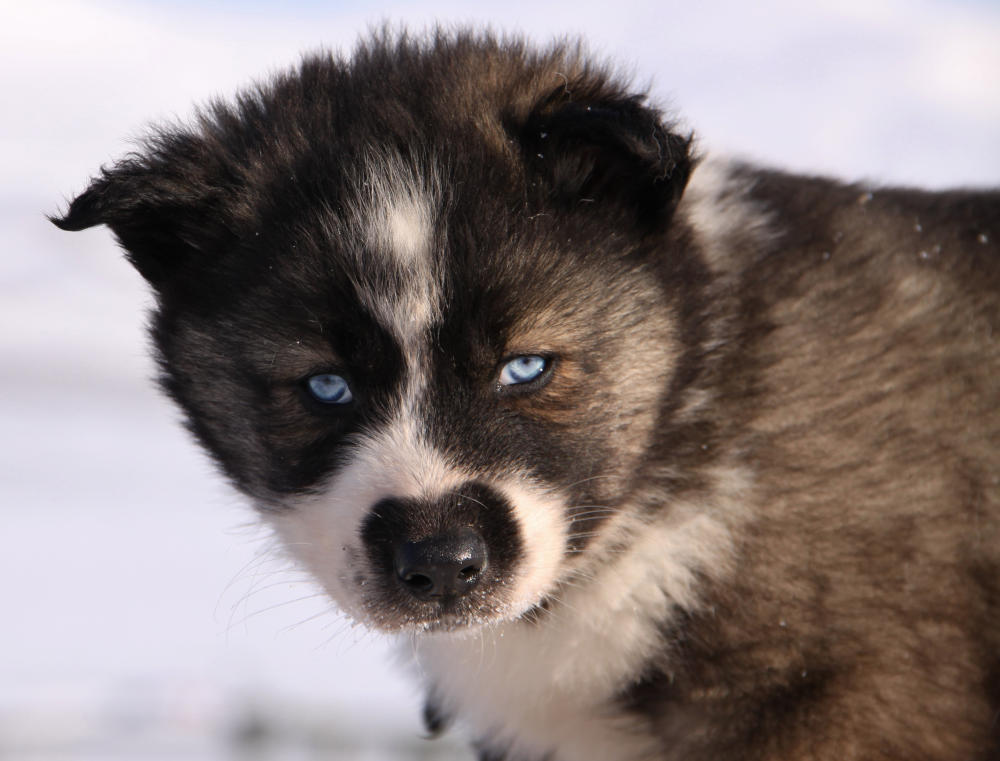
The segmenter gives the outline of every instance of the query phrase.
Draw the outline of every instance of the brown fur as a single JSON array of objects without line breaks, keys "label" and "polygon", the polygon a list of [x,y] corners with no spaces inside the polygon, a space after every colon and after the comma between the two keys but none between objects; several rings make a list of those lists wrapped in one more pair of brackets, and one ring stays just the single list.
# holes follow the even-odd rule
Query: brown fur
[{"label": "brown fur", "polygon": [[707,612],[690,618],[669,635],[680,643],[661,666],[674,680],[666,691],[652,673],[624,698],[645,711],[675,758],[818,759],[1000,759],[1000,338],[1000,252],[995,242],[1000,198],[995,194],[882,191],[745,170],[746,199],[771,219],[771,234],[737,241],[715,275],[738,286],[743,308],[726,354],[739,357],[717,398],[715,445],[751,466],[755,476],[752,517],[740,537],[736,571],[721,584],[708,581]]}]

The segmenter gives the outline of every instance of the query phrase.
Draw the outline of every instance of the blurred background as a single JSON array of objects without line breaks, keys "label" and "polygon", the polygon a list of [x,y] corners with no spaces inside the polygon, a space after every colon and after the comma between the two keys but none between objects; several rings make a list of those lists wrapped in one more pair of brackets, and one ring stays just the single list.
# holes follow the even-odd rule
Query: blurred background
[{"label": "blurred background", "polygon": [[346,49],[371,26],[387,19],[419,30],[433,23],[486,23],[545,41],[555,35],[583,34],[596,52],[622,61],[697,133],[702,151],[736,154],[786,168],[880,181],[934,186],[998,184],[1000,173],[1000,7],[995,0],[782,0],[714,2],[460,2],[238,1],[113,2],[0,0],[0,654],[0,760],[106,760],[469,759],[458,739],[423,740],[416,680],[389,642],[350,626],[273,550],[251,514],[216,476],[153,387],[143,328],[149,297],[103,228],[67,236],[49,225],[42,215],[60,210],[100,166],[123,154],[148,123],[185,118],[197,104],[295,63],[302,51],[319,47]]}]

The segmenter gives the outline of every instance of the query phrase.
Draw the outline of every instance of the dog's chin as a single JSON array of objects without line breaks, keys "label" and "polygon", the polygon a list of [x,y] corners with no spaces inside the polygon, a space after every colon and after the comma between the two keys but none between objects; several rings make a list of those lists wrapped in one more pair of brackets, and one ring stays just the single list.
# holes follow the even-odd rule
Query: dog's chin
[{"label": "dog's chin", "polygon": [[469,636],[519,620],[530,620],[544,609],[542,605],[531,605],[518,608],[506,605],[485,609],[483,605],[473,608],[450,601],[427,603],[416,610],[400,610],[399,606],[393,607],[382,601],[369,601],[363,606],[364,610],[356,617],[361,624],[372,630],[392,635],[407,635],[446,634],[460,636]]},{"label": "dog's chin", "polygon": [[398,633],[416,635],[444,634],[459,636],[471,636],[498,623],[503,619],[483,619],[454,616],[443,616],[436,619],[417,623],[400,629]]}]

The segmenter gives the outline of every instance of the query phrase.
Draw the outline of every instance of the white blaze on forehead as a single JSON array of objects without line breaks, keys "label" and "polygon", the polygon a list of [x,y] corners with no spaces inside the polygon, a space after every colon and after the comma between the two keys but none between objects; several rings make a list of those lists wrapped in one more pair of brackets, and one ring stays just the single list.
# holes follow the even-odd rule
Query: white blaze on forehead
[{"label": "white blaze on forehead", "polygon": [[439,310],[440,291],[435,246],[435,228],[440,222],[440,183],[432,161],[423,161],[418,165],[404,161],[398,154],[374,150],[365,158],[349,206],[348,233],[356,243],[356,276],[360,298],[381,324],[405,345],[417,341]]},{"label": "white blaze on forehead", "polygon": [[372,220],[370,239],[379,247],[395,256],[403,269],[422,269],[429,254],[432,232],[428,198],[413,194],[411,189],[404,189],[402,194],[388,200],[387,204],[380,210],[380,218]]}]

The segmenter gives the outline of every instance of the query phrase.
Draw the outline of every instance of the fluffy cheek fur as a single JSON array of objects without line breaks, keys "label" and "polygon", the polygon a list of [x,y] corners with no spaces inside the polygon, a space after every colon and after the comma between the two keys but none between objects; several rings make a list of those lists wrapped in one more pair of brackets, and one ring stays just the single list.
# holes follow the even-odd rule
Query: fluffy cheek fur
[{"label": "fluffy cheek fur", "polygon": [[417,630],[440,623],[433,611],[420,616],[400,610],[394,579],[384,579],[385,570],[373,567],[362,538],[363,526],[373,507],[382,499],[420,499],[434,501],[449,492],[459,491],[470,482],[486,483],[509,502],[518,538],[517,556],[496,559],[511,569],[510,579],[491,591],[487,604],[450,620],[451,629],[516,618],[538,604],[555,583],[566,544],[565,502],[557,495],[522,478],[486,479],[453,466],[437,451],[421,439],[413,422],[402,419],[382,430],[359,437],[345,463],[317,495],[287,500],[283,510],[265,512],[290,554],[313,574],[345,613],[361,623],[386,631]]}]

